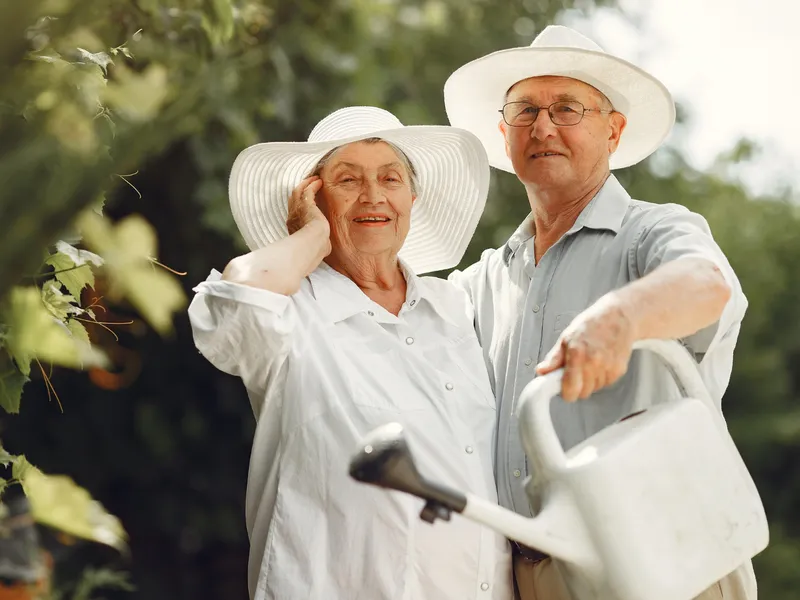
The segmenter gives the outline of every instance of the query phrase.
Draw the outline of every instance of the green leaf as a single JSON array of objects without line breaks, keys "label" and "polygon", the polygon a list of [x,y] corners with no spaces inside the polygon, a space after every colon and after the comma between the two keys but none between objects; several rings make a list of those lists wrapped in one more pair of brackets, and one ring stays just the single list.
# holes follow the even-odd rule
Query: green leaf
[{"label": "green leaf", "polygon": [[[29,378],[12,365],[12,369],[0,375],[0,405],[8,414],[18,414],[20,409],[21,397],[24,385],[29,381]],[[0,463],[7,465],[4,461],[6,456],[10,456],[4,450],[0,449]]]},{"label": "green leaf", "polygon": [[[58,241],[56,244],[56,250],[66,255],[72,260],[75,265],[79,265],[90,264],[98,267],[103,265],[104,261],[102,257],[85,249],[78,249],[64,241]],[[105,195],[101,194],[102,201],[105,202]]]},{"label": "green leaf", "polygon": [[69,315],[81,314],[83,312],[72,295],[64,294],[61,290],[58,284],[51,280],[46,282],[43,286],[41,295],[43,304],[51,314],[61,321],[65,321]]},{"label": "green leaf", "polygon": [[151,260],[156,254],[156,237],[152,226],[139,216],[133,215],[124,219],[114,226],[106,219],[88,211],[82,214],[77,223],[88,245],[107,258],[106,269],[111,285],[112,295],[127,298],[150,324],[155,329],[163,335],[172,331],[172,314],[185,306],[186,298],[182,288],[175,278],[152,264]]},{"label": "green leaf", "polygon": [[39,473],[41,472],[29,462],[24,455],[18,455],[13,459],[12,470],[12,478],[22,483],[24,488],[28,477],[32,474]]},{"label": "green leaf", "polygon": [[[91,210],[102,216],[106,201],[106,196],[105,192],[101,192],[98,197],[92,205]],[[106,115],[105,115],[108,121],[111,124],[113,132],[114,126],[113,121]]]},{"label": "green leaf", "polygon": [[140,123],[149,121],[156,116],[169,95],[168,71],[162,64],[152,63],[141,74],[119,65],[115,69],[115,80],[109,81],[103,93],[103,99],[128,121]]},{"label": "green leaf", "polygon": [[87,490],[79,486],[70,477],[47,475],[30,465],[21,479],[25,493],[31,504],[31,512],[35,521],[77,537],[94,541],[122,550],[126,548],[127,535],[119,520],[113,515],[107,512],[101,504],[92,498]]},{"label": "green leaf", "polygon": [[91,343],[88,332],[87,331],[83,324],[75,319],[69,319],[66,323],[67,327],[74,339],[78,340],[87,344]]},{"label": "green leaf", "polygon": [[[2,499],[2,497],[8,484],[7,480],[0,478],[0,499]],[[2,517],[2,515],[0,515],[0,520]]]},{"label": "green leaf", "polygon": [[109,55],[105,52],[92,53],[82,48],[78,47],[77,49],[81,62],[95,64],[101,67],[105,74],[107,71],[107,66],[114,63]]},{"label": "green leaf", "polygon": [[[76,298],[80,298],[81,291],[85,286],[94,286],[94,274],[90,265],[95,264],[94,259],[79,254],[83,252],[97,258],[102,265],[102,259],[92,253],[78,250],[62,241],[57,244],[59,251],[49,256],[45,263],[53,267],[56,279],[67,289],[70,294]],[[64,252],[60,248],[68,249],[68,252]]]},{"label": "green leaf", "polygon": [[103,568],[97,569],[92,567],[88,567],[83,571],[81,579],[76,586],[72,596],[72,600],[91,600],[95,597],[94,592],[100,589],[114,589],[126,591],[135,591],[135,587],[130,581],[130,575],[125,572],[112,570]]},{"label": "green leaf", "polygon": [[3,467],[7,467],[14,460],[14,456],[9,453],[0,445],[0,463]]},{"label": "green leaf", "polygon": [[6,348],[24,374],[29,376],[30,368],[30,360],[34,357],[51,363],[74,368],[107,364],[105,357],[101,352],[72,335],[68,327],[50,313],[43,303],[38,289],[33,287],[14,287],[9,295],[7,307],[0,316],[0,321],[11,324],[6,341]]}]

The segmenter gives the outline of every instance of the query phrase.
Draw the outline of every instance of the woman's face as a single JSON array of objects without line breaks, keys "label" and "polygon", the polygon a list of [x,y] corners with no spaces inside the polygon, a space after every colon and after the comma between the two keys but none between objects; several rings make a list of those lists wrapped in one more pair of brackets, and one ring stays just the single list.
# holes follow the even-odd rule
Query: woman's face
[{"label": "woman's face", "polygon": [[415,198],[411,190],[411,175],[393,149],[384,142],[354,142],[341,147],[331,157],[319,173],[324,183],[317,197],[318,205],[330,223],[332,255],[345,264],[354,260],[360,261],[367,257],[394,259],[402,246],[409,230],[411,209]]}]

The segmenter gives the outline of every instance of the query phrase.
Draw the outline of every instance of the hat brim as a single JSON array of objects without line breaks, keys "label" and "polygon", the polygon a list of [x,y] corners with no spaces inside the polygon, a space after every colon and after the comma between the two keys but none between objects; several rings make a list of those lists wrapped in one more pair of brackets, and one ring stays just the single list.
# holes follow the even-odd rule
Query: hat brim
[{"label": "hat brim", "polygon": [[675,121],[676,112],[674,102],[668,90],[659,80],[631,63],[603,52],[565,47],[525,47],[498,51],[470,62],[458,69],[448,78],[444,88],[445,107],[450,124],[471,131],[480,139],[486,149],[491,166],[514,173],[512,163],[506,154],[503,137],[497,128],[501,118],[498,111],[503,105],[506,92],[516,83],[528,78],[543,76],[559,76],[573,78],[591,85],[606,95],[616,110],[626,116],[627,123],[617,150],[610,158],[610,169],[618,169],[636,164],[654,152],[668,135]]},{"label": "hat brim", "polygon": [[288,236],[286,221],[288,213],[288,199],[292,191],[310,172],[324,155],[332,149],[370,137],[382,138],[394,144],[407,155],[418,174],[418,194],[412,209],[409,232],[399,255],[416,274],[452,268],[459,263],[476,228],[485,205],[490,176],[486,153],[480,141],[468,132],[445,126],[406,126],[343,139],[315,142],[275,142],[257,144],[242,151],[234,162],[229,181],[229,196],[234,219],[248,247],[253,250]]}]

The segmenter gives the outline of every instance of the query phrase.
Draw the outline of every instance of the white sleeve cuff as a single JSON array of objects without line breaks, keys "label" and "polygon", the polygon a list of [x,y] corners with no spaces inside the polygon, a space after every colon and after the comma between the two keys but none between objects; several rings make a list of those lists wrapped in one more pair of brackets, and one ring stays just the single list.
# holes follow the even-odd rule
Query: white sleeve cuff
[{"label": "white sleeve cuff", "polygon": [[222,298],[265,309],[271,312],[282,314],[290,303],[290,297],[285,295],[258,288],[251,286],[223,280],[220,271],[212,269],[207,279],[196,286],[193,291],[197,293]]}]

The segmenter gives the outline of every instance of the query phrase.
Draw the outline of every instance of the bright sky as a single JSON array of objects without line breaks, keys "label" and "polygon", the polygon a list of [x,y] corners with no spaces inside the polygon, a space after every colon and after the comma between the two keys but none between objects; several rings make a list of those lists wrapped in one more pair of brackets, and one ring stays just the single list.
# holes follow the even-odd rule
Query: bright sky
[{"label": "bright sky", "polygon": [[638,65],[660,78],[689,113],[689,129],[683,134],[674,134],[669,141],[681,147],[691,164],[704,170],[721,153],[730,150],[739,138],[748,137],[763,146],[763,151],[753,164],[736,174],[756,192],[766,192],[780,185],[790,184],[800,197],[800,28],[800,2],[796,0],[618,0],[624,16],[617,11],[601,9],[585,20],[573,14],[566,14],[564,22],[592,38],[606,50]]}]

